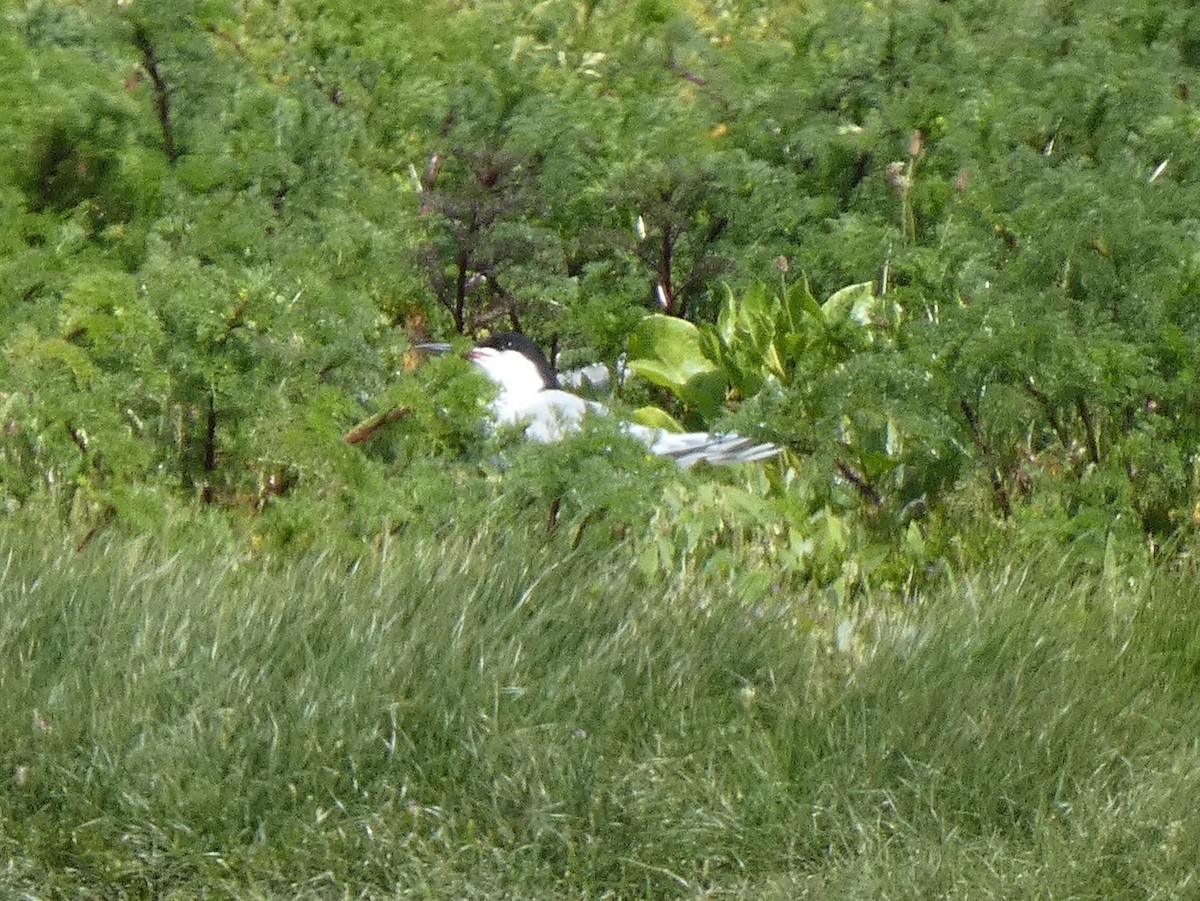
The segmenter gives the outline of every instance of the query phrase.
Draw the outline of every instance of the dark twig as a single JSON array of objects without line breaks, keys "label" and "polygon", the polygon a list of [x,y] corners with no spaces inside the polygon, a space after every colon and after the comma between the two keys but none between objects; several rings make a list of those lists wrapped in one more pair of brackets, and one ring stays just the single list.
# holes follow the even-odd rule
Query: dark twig
[{"label": "dark twig", "polygon": [[411,407],[401,406],[376,414],[347,432],[343,439],[349,444],[359,444],[374,436],[380,429],[409,415],[412,411]]},{"label": "dark twig", "polygon": [[663,308],[663,312],[669,315],[676,315],[676,303],[673,287],[673,258],[676,236],[670,223],[664,223],[661,239],[661,254],[656,289],[659,293],[658,300]]},{"label": "dark twig", "polygon": [[1054,406],[1049,397],[1034,386],[1033,381],[1027,379],[1023,386],[1025,391],[1041,406],[1046,417],[1064,449],[1069,448],[1069,436],[1054,410]]},{"label": "dark twig", "polygon": [[881,507],[883,502],[881,496],[865,475],[857,470],[848,463],[840,459],[835,459],[835,466],[844,478],[858,491],[861,496],[875,507]]},{"label": "dark twig", "polygon": [[160,68],[160,61],[156,55],[148,34],[143,26],[139,24],[134,26],[133,40],[142,57],[142,65],[149,76],[154,86],[158,119],[163,140],[164,152],[170,165],[174,166],[179,156],[179,152],[174,139],[169,100],[170,91],[162,75]]},{"label": "dark twig", "polygon": [[973,441],[982,456],[990,462],[990,478],[994,495],[998,506],[1004,518],[1010,518],[1012,514],[1011,504],[999,468],[995,463],[993,451],[983,435],[976,412],[965,398],[960,401],[960,406],[969,425]]},{"label": "dark twig", "polygon": [[205,504],[211,504],[214,499],[213,476],[217,469],[217,439],[218,419],[215,404],[215,392],[210,387],[206,417],[204,453],[204,470],[206,474],[205,484],[202,493],[202,499]]},{"label": "dark twig", "polygon": [[1084,425],[1089,458],[1093,464],[1099,464],[1100,456],[1097,438],[1091,413],[1082,395],[1076,397],[1076,408]]},{"label": "dark twig", "polygon": [[100,515],[96,523],[82,538],[76,545],[74,549],[76,553],[82,553],[91,544],[93,540],[105,526],[112,522],[116,514],[116,510],[111,506],[106,506]]},{"label": "dark twig", "polygon": [[696,87],[719,107],[723,114],[729,115],[731,107],[729,100],[719,91],[715,89],[707,78],[686,68],[677,61],[672,53],[668,58],[666,62],[667,69],[674,75]]},{"label": "dark twig", "polygon": [[65,427],[71,439],[85,459],[88,457],[88,447],[87,440],[84,434],[80,431],[70,422],[65,422]]},{"label": "dark twig", "polygon": [[456,332],[462,334],[465,329],[465,316],[468,285],[470,258],[469,251],[464,247],[459,249],[456,261],[456,276],[454,297],[449,308],[454,320]]}]

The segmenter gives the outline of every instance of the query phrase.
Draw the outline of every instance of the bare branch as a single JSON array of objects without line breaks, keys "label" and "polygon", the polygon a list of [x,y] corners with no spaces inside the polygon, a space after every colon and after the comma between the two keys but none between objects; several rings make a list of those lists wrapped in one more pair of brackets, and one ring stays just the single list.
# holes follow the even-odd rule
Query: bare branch
[{"label": "bare branch", "polygon": [[134,26],[133,40],[142,57],[142,65],[154,85],[158,121],[163,140],[164,152],[170,165],[174,166],[180,154],[174,139],[169,100],[170,91],[162,75],[160,68],[160,61],[156,55],[148,34],[142,25],[138,24]]},{"label": "bare branch", "polygon": [[345,434],[344,439],[348,444],[359,444],[374,436],[380,429],[409,415],[412,411],[411,407],[402,406],[378,413],[358,425]]},{"label": "bare branch", "polygon": [[1012,514],[1011,504],[1002,477],[999,467],[995,465],[993,452],[983,435],[976,412],[965,398],[960,401],[960,405],[971,431],[973,441],[981,454],[992,463],[989,474],[993,492],[1002,515],[1006,519],[1011,518]]}]

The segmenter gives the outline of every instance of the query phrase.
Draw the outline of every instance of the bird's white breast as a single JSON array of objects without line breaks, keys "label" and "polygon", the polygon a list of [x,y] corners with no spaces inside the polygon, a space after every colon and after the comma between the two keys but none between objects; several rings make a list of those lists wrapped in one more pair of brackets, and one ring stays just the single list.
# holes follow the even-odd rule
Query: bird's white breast
[{"label": "bird's white breast", "polygon": [[529,394],[515,394],[511,392],[502,392],[493,403],[492,407],[496,425],[526,425],[525,433],[529,438],[545,443],[555,442],[570,432],[577,430],[584,415],[589,409],[602,409],[599,405],[590,403],[572,394],[559,390],[551,389]]}]

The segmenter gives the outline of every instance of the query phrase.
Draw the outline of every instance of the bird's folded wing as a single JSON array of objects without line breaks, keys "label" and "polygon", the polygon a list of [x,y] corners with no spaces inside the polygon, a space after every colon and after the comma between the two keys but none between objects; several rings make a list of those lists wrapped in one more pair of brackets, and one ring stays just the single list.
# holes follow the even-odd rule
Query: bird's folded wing
[{"label": "bird's folded wing", "polygon": [[[763,443],[732,433],[717,435],[706,433],[673,433],[626,422],[623,427],[628,433],[642,441],[654,454],[674,459],[681,468],[688,468],[702,461],[717,465],[752,462],[775,456],[782,450],[776,445]],[[579,428],[581,421],[587,412],[606,413],[603,405],[583,399],[566,391],[551,389],[537,392],[518,401],[510,395],[502,395],[493,406],[496,425],[526,424],[525,433],[528,438],[545,443],[555,442]]]},{"label": "bird's folded wing", "polygon": [[717,435],[706,433],[672,433],[635,426],[629,430],[647,443],[653,453],[674,459],[681,468],[688,468],[702,461],[717,465],[752,462],[775,456],[782,450],[777,446],[767,443],[758,443],[751,439],[732,433]]}]

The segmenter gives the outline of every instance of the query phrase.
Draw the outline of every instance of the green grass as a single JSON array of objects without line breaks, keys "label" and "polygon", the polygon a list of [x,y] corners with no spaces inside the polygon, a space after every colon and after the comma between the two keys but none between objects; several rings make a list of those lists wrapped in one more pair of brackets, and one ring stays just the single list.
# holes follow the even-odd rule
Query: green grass
[{"label": "green grass", "polygon": [[732,597],[679,584],[639,586],[621,549],[573,553],[484,530],[471,542],[401,541],[350,569],[320,555],[274,567],[218,548],[164,559],[133,540],[96,544],[81,554],[9,529],[0,546],[0,894],[36,897],[458,897],[1169,898],[1192,892],[1200,865],[1200,719],[1193,702],[1200,669],[1200,613],[1185,580],[1168,577],[1121,591],[1048,569],[976,573],[904,610],[857,610],[840,631],[810,600],[781,598],[777,609],[747,610]]}]

